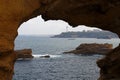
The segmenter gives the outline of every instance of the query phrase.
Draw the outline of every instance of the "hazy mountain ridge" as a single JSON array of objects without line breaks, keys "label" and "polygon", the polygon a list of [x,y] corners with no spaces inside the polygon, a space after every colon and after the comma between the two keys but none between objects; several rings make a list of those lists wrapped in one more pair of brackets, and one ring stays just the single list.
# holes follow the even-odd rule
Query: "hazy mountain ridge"
[{"label": "hazy mountain ridge", "polygon": [[61,34],[52,36],[52,38],[99,38],[97,39],[101,38],[99,39],[105,39],[118,38],[118,35],[109,31],[108,31],[94,30],[93,31],[89,31],[75,32],[62,32]]}]

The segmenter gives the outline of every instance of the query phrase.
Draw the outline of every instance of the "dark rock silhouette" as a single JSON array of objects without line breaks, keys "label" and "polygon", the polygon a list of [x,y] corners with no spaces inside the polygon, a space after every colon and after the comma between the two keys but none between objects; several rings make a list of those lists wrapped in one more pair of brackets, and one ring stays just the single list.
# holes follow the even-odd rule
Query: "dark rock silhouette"
[{"label": "dark rock silhouette", "polygon": [[101,70],[100,71],[100,75],[101,75],[99,79],[100,80],[120,80],[120,69],[119,71],[120,67],[120,63],[119,65],[120,61],[120,44],[119,47],[116,48],[111,51],[107,54],[106,55],[103,59],[98,60],[97,63]]},{"label": "dark rock silhouette", "polygon": [[92,43],[90,44],[82,44],[76,48],[76,49],[71,51],[65,52],[63,53],[71,53],[76,54],[89,55],[97,54],[104,55],[112,50],[112,44],[106,44],[108,43],[102,44]]}]

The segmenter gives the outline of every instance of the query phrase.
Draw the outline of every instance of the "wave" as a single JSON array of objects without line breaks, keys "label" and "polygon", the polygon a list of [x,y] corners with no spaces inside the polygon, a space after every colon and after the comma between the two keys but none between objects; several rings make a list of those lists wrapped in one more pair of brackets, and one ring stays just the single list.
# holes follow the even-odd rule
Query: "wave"
[{"label": "wave", "polygon": [[[40,55],[38,54],[33,54],[34,58],[41,58],[46,56],[47,55],[49,54]],[[52,58],[61,57],[61,55],[49,55],[51,59]]]}]

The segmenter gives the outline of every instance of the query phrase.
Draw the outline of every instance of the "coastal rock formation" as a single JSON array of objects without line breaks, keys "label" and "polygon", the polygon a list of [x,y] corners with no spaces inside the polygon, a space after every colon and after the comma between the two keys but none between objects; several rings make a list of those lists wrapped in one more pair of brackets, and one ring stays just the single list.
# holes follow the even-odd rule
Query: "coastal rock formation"
[{"label": "coastal rock formation", "polygon": [[100,72],[101,78],[100,76],[99,80],[120,80],[120,69],[119,71],[120,67],[120,44],[119,47],[116,48],[110,52],[102,59],[97,61],[98,66],[101,68]]},{"label": "coastal rock formation", "polygon": [[17,32],[18,27],[24,22],[30,19],[39,15],[43,15],[41,16],[46,20],[52,19],[55,20],[61,19],[68,22],[72,25],[74,26],[79,25],[85,25],[93,27],[98,27],[105,30],[109,30],[114,32],[118,34],[120,37],[120,27],[119,29],[120,23],[120,0],[0,0],[0,80],[12,80],[12,79],[14,64],[16,57],[14,50],[14,41],[18,33]]},{"label": "coastal rock formation", "polygon": [[40,58],[50,58],[50,55],[46,54],[47,55],[40,56]]},{"label": "coastal rock formation", "polygon": [[63,53],[71,53],[76,54],[89,55],[97,54],[104,55],[112,50],[112,44],[106,44],[108,43],[102,44],[90,43],[92,44],[82,44],[76,48],[76,49],[71,51],[65,52]]},{"label": "coastal rock formation", "polygon": [[24,59],[29,58],[29,59],[33,58],[32,54],[32,50],[30,49],[25,49],[21,50],[17,50],[15,51],[17,56],[17,59]]},{"label": "coastal rock formation", "polygon": [[12,77],[14,73],[13,71],[14,67],[14,64],[16,60],[16,53],[14,52],[8,52],[4,53],[0,53],[0,80],[12,80]]},{"label": "coastal rock formation", "polygon": [[54,19],[61,19],[65,21],[69,22],[70,25],[75,26],[80,25],[84,25],[94,27],[98,27],[105,30],[109,30],[118,34],[120,34],[120,27],[119,29],[120,23],[120,0],[49,0],[45,0],[46,2],[44,3],[45,11],[43,11],[42,16],[45,20]]}]

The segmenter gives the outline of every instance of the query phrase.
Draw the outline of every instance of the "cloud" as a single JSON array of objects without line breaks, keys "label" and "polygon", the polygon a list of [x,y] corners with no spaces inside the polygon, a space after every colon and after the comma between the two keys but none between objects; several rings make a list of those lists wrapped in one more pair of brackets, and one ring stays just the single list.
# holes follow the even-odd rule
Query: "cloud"
[{"label": "cloud", "polygon": [[32,19],[28,21],[23,23],[18,30],[19,35],[45,35],[56,34],[60,34],[61,32],[65,32],[66,30],[66,26],[68,26],[68,31],[77,31],[88,30],[92,30],[95,28],[91,28],[81,25],[83,26],[79,26],[75,28],[72,28],[68,23],[61,20],[50,20],[45,22],[41,17],[42,16],[38,16],[38,17]]}]

